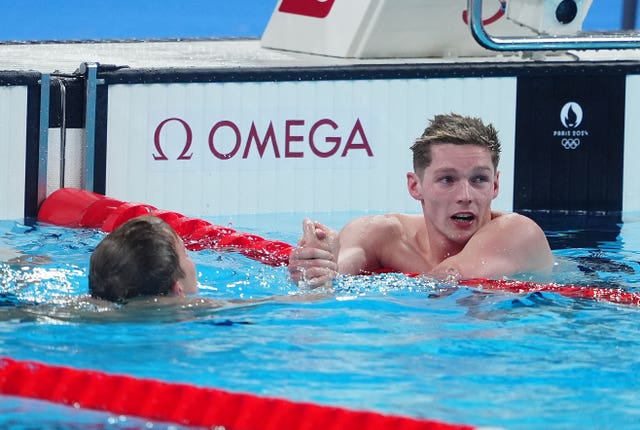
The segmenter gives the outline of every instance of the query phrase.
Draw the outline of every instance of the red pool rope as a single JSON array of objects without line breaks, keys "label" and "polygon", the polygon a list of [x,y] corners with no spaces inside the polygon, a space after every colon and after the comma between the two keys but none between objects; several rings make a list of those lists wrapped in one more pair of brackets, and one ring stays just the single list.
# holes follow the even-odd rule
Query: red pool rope
[{"label": "red pool rope", "polygon": [[170,383],[149,379],[144,379],[89,370],[81,370],[29,361],[19,361],[8,358],[0,358],[0,393],[43,400],[85,409],[90,409],[166,422],[171,422],[191,426],[222,427],[228,430],[279,430],[283,429],[326,430],[358,429],[367,430],[472,430],[471,426],[450,424],[429,420],[421,420],[398,416],[346,409],[231,392],[179,383]]},{"label": "red pool rope", "polygon": [[63,188],[54,192],[42,203],[38,215],[39,221],[55,225],[76,228],[98,228],[108,233],[130,219],[144,215],[152,215],[163,219],[173,228],[184,241],[187,248],[191,250],[213,249],[218,250],[234,250],[262,263],[274,266],[287,265],[292,246],[284,242],[266,239],[257,235],[240,232],[228,227],[216,225],[204,220],[185,216],[176,212],[160,210],[148,204],[125,202],[87,191],[73,188]]},{"label": "red pool rope", "polygon": [[[292,245],[279,241],[269,240],[253,234],[243,233],[227,227],[214,225],[201,219],[187,217],[176,212],[163,211],[146,204],[124,202],[86,191],[72,188],[65,188],[53,192],[43,203],[37,216],[40,221],[60,226],[92,228],[98,228],[108,232],[130,219],[142,215],[154,215],[163,219],[174,228],[183,239],[188,249],[195,250],[207,249],[224,250],[234,250],[262,263],[275,266],[287,264]],[[556,284],[544,284],[511,280],[473,279],[462,281],[461,285],[486,289],[508,291],[516,293],[539,292],[552,292],[571,298],[589,299],[627,305],[640,306],[640,293],[599,287]],[[406,274],[413,277],[418,274]]]},{"label": "red pool rope", "polygon": [[[544,284],[531,281],[524,281],[503,279],[473,278],[459,281],[458,285],[487,290],[505,291],[518,294],[540,292],[549,292],[556,293],[563,296],[576,299],[587,299],[618,304],[636,306],[640,306],[640,293],[627,291],[620,288],[603,288],[586,285],[577,285],[550,283]],[[422,275],[419,273],[413,272],[404,274],[410,277],[417,277]],[[382,270],[375,273],[385,273],[390,271]]]},{"label": "red pool rope", "polygon": [[462,285],[485,289],[486,290],[495,290],[506,291],[516,293],[549,292],[556,293],[566,297],[584,299],[588,299],[626,305],[640,306],[640,293],[627,291],[619,288],[601,288],[590,286],[583,286],[551,283],[543,284],[527,281],[483,279],[485,278],[478,278],[461,281],[460,284]]}]

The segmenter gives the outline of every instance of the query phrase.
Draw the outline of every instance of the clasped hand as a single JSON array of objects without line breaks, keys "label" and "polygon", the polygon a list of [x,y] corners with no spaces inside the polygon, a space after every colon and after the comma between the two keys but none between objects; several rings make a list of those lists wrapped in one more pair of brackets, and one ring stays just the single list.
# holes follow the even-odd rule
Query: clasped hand
[{"label": "clasped hand", "polygon": [[297,246],[290,254],[288,269],[292,280],[300,287],[316,288],[321,287],[330,287],[338,272],[338,266],[337,262],[339,247],[338,232],[320,223],[305,219],[303,223],[303,235]]}]

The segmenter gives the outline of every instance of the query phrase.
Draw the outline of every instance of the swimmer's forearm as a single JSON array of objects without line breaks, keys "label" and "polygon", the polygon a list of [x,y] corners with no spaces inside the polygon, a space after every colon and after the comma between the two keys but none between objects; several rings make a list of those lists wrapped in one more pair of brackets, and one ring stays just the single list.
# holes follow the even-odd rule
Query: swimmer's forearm
[{"label": "swimmer's forearm", "polygon": [[342,274],[360,274],[363,270],[367,269],[367,259],[365,250],[360,247],[341,247],[338,258],[337,269],[337,273]]}]

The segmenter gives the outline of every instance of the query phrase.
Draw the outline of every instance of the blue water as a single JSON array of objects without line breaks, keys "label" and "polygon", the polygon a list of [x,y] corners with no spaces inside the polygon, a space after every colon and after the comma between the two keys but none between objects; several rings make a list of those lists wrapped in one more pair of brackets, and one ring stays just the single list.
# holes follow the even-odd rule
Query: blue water
[{"label": "blue water", "polygon": [[[58,0],[8,1],[1,2],[0,27],[0,41],[21,40],[111,39],[239,37],[260,37],[278,0],[184,0],[179,2],[158,0],[107,0],[88,2],[81,0]],[[584,24],[584,30],[619,30],[622,25],[623,0],[594,0]]]},{"label": "blue water", "polygon": [[[484,426],[518,429],[632,428],[640,426],[640,339],[637,328],[640,308],[566,298],[553,293],[515,294],[449,286],[398,274],[340,278],[332,295],[320,298],[299,291],[288,282],[286,269],[263,266],[238,254],[204,251],[191,253],[198,266],[202,297],[221,299],[246,299],[296,295],[298,302],[271,302],[229,309],[174,307],[156,307],[100,311],[73,303],[87,292],[86,273],[90,252],[104,235],[100,232],[42,226],[28,227],[16,222],[0,221],[0,249],[14,248],[38,258],[26,259],[24,264],[1,264],[0,356],[192,384],[329,405]],[[622,224],[615,219],[573,218],[573,225],[565,218],[541,218],[562,268],[555,276],[577,283],[618,287],[640,292],[640,216]],[[132,428],[140,419],[73,409],[25,399],[0,397],[0,427],[27,428],[29,423],[65,429],[77,422],[108,428]],[[298,237],[300,214],[214,218],[209,221],[292,243]],[[337,228],[353,214],[318,214],[317,218]],[[162,429],[162,423],[144,423]]]}]

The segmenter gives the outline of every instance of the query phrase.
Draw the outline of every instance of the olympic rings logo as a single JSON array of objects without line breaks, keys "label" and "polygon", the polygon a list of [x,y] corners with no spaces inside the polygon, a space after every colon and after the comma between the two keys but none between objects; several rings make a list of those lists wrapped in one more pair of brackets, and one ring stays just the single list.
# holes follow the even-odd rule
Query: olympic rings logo
[{"label": "olympic rings logo", "polygon": [[571,150],[575,149],[579,146],[581,142],[579,138],[563,138],[561,141],[562,146],[567,150]]}]

